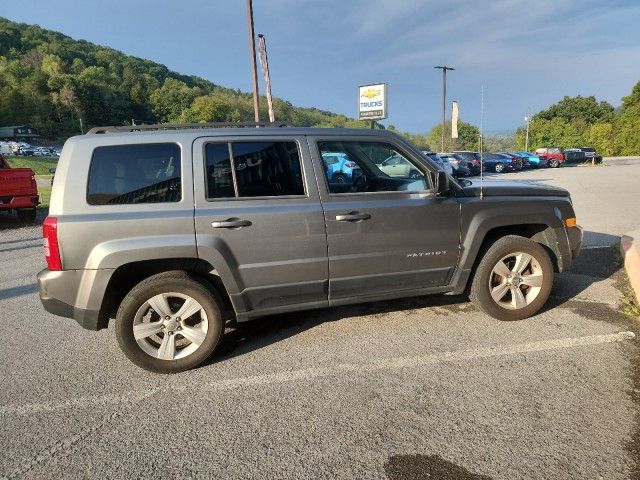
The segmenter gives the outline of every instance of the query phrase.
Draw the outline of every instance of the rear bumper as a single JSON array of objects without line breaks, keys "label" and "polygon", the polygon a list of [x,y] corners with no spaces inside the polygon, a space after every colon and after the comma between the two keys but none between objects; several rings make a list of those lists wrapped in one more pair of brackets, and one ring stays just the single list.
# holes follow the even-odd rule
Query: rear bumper
[{"label": "rear bumper", "polygon": [[101,307],[106,288],[113,272],[113,269],[89,270],[75,270],[53,271],[45,269],[38,274],[37,278],[40,298],[45,310],[55,315],[74,319],[84,328],[91,330],[98,330],[107,326],[105,319],[101,317]]},{"label": "rear bumper", "polygon": [[36,208],[40,203],[38,195],[32,196],[0,196],[0,210],[18,209],[29,208]]}]

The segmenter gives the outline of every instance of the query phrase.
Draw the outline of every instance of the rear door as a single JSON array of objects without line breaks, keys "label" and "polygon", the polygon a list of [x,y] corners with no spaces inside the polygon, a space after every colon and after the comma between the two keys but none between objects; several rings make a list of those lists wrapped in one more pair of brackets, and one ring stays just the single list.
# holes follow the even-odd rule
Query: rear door
[{"label": "rear door", "polygon": [[227,137],[222,141],[214,137],[197,139],[193,144],[195,205],[195,226],[198,255],[215,267],[225,283],[237,310],[241,312],[261,312],[278,311],[293,306],[326,306],[328,294],[328,268],[325,225],[307,143],[304,136],[289,136],[285,135],[276,137],[252,136]]},{"label": "rear door", "polygon": [[[353,172],[360,172],[347,184],[336,184],[326,175],[318,174],[319,186],[327,227],[330,285],[330,303],[345,303],[356,297],[371,297],[444,286],[448,284],[457,262],[459,241],[459,204],[455,198],[439,198],[434,195],[430,175],[431,168],[421,161],[422,156],[409,150],[399,142],[393,140],[377,141],[370,137],[350,138],[313,137],[309,139],[312,153],[319,166],[322,153],[344,153],[360,167]],[[405,165],[406,176],[391,176],[384,172],[382,163],[392,155]]]}]

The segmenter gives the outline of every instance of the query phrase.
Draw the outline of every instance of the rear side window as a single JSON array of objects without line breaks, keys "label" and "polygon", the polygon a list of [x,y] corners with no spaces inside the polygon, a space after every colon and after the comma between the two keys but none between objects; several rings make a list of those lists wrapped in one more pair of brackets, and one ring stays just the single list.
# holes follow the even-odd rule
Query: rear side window
[{"label": "rear side window", "polygon": [[205,145],[207,185],[207,198],[298,196],[305,194],[298,145],[294,142],[276,141],[274,142],[251,142],[213,143]]},{"label": "rear side window", "polygon": [[109,205],[177,202],[181,201],[181,159],[179,145],[171,143],[159,143],[155,144],[140,144],[97,147],[94,151],[91,161],[87,193],[87,200],[90,205]]}]

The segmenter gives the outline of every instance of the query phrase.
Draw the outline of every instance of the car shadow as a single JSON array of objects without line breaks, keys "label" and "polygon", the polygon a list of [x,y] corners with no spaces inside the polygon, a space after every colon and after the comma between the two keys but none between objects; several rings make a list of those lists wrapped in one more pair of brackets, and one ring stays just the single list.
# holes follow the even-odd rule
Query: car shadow
[{"label": "car shadow", "polygon": [[0,212],[0,231],[3,230],[15,229],[24,228],[41,225],[48,214],[48,209],[37,209],[37,214],[35,222],[32,224],[28,224],[20,221],[15,213],[10,214],[5,212]]},{"label": "car shadow", "polygon": [[[260,318],[240,324],[230,324],[226,330],[221,343],[216,352],[206,363],[209,364],[239,356],[289,338],[322,324],[360,316],[381,316],[394,312],[405,312],[425,308],[437,308],[457,314],[476,310],[466,295],[453,296],[437,294],[432,295],[364,303],[354,305],[275,315]],[[597,247],[584,250],[575,260],[571,271],[556,275],[555,290],[541,311],[544,312],[573,300],[594,283],[617,275],[621,268],[619,249],[619,237],[601,233],[587,231],[584,238],[593,245],[595,241],[604,242]]]},{"label": "car shadow", "polygon": [[476,309],[465,296],[434,295],[381,301],[336,307],[274,315],[263,317],[243,323],[230,325],[226,330],[221,343],[215,354],[208,360],[208,364],[242,355],[286,339],[323,324],[361,316],[368,316],[381,317],[386,314],[394,312],[404,312],[409,313],[414,310],[431,307],[458,313]]},{"label": "car shadow", "polygon": [[0,289],[0,300],[6,300],[17,297],[27,295],[38,292],[38,286],[34,283],[35,284],[30,284],[2,289]]}]

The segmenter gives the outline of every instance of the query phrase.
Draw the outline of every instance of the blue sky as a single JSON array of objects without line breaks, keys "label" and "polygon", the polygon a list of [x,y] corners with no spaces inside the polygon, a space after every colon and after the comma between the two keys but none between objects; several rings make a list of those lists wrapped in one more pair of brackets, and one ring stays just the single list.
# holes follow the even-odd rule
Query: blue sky
[{"label": "blue sky", "polygon": [[[487,131],[510,130],[522,124],[526,110],[536,111],[568,95],[594,95],[617,106],[640,78],[640,0],[254,0],[256,32],[266,34],[269,49],[273,94],[301,106],[311,106],[355,116],[357,84],[381,82],[389,83],[389,119],[383,122],[411,132],[424,132],[440,121],[441,109],[441,75],[432,66],[446,64],[457,68],[449,74],[448,98],[458,100],[462,119],[478,125],[480,121],[480,88],[484,84],[485,100],[484,124]],[[23,2],[4,1],[0,15],[16,21],[34,24],[164,64],[181,73],[197,75],[228,87],[250,91],[245,4],[244,0],[114,0],[95,2],[75,0],[31,0]]]}]

